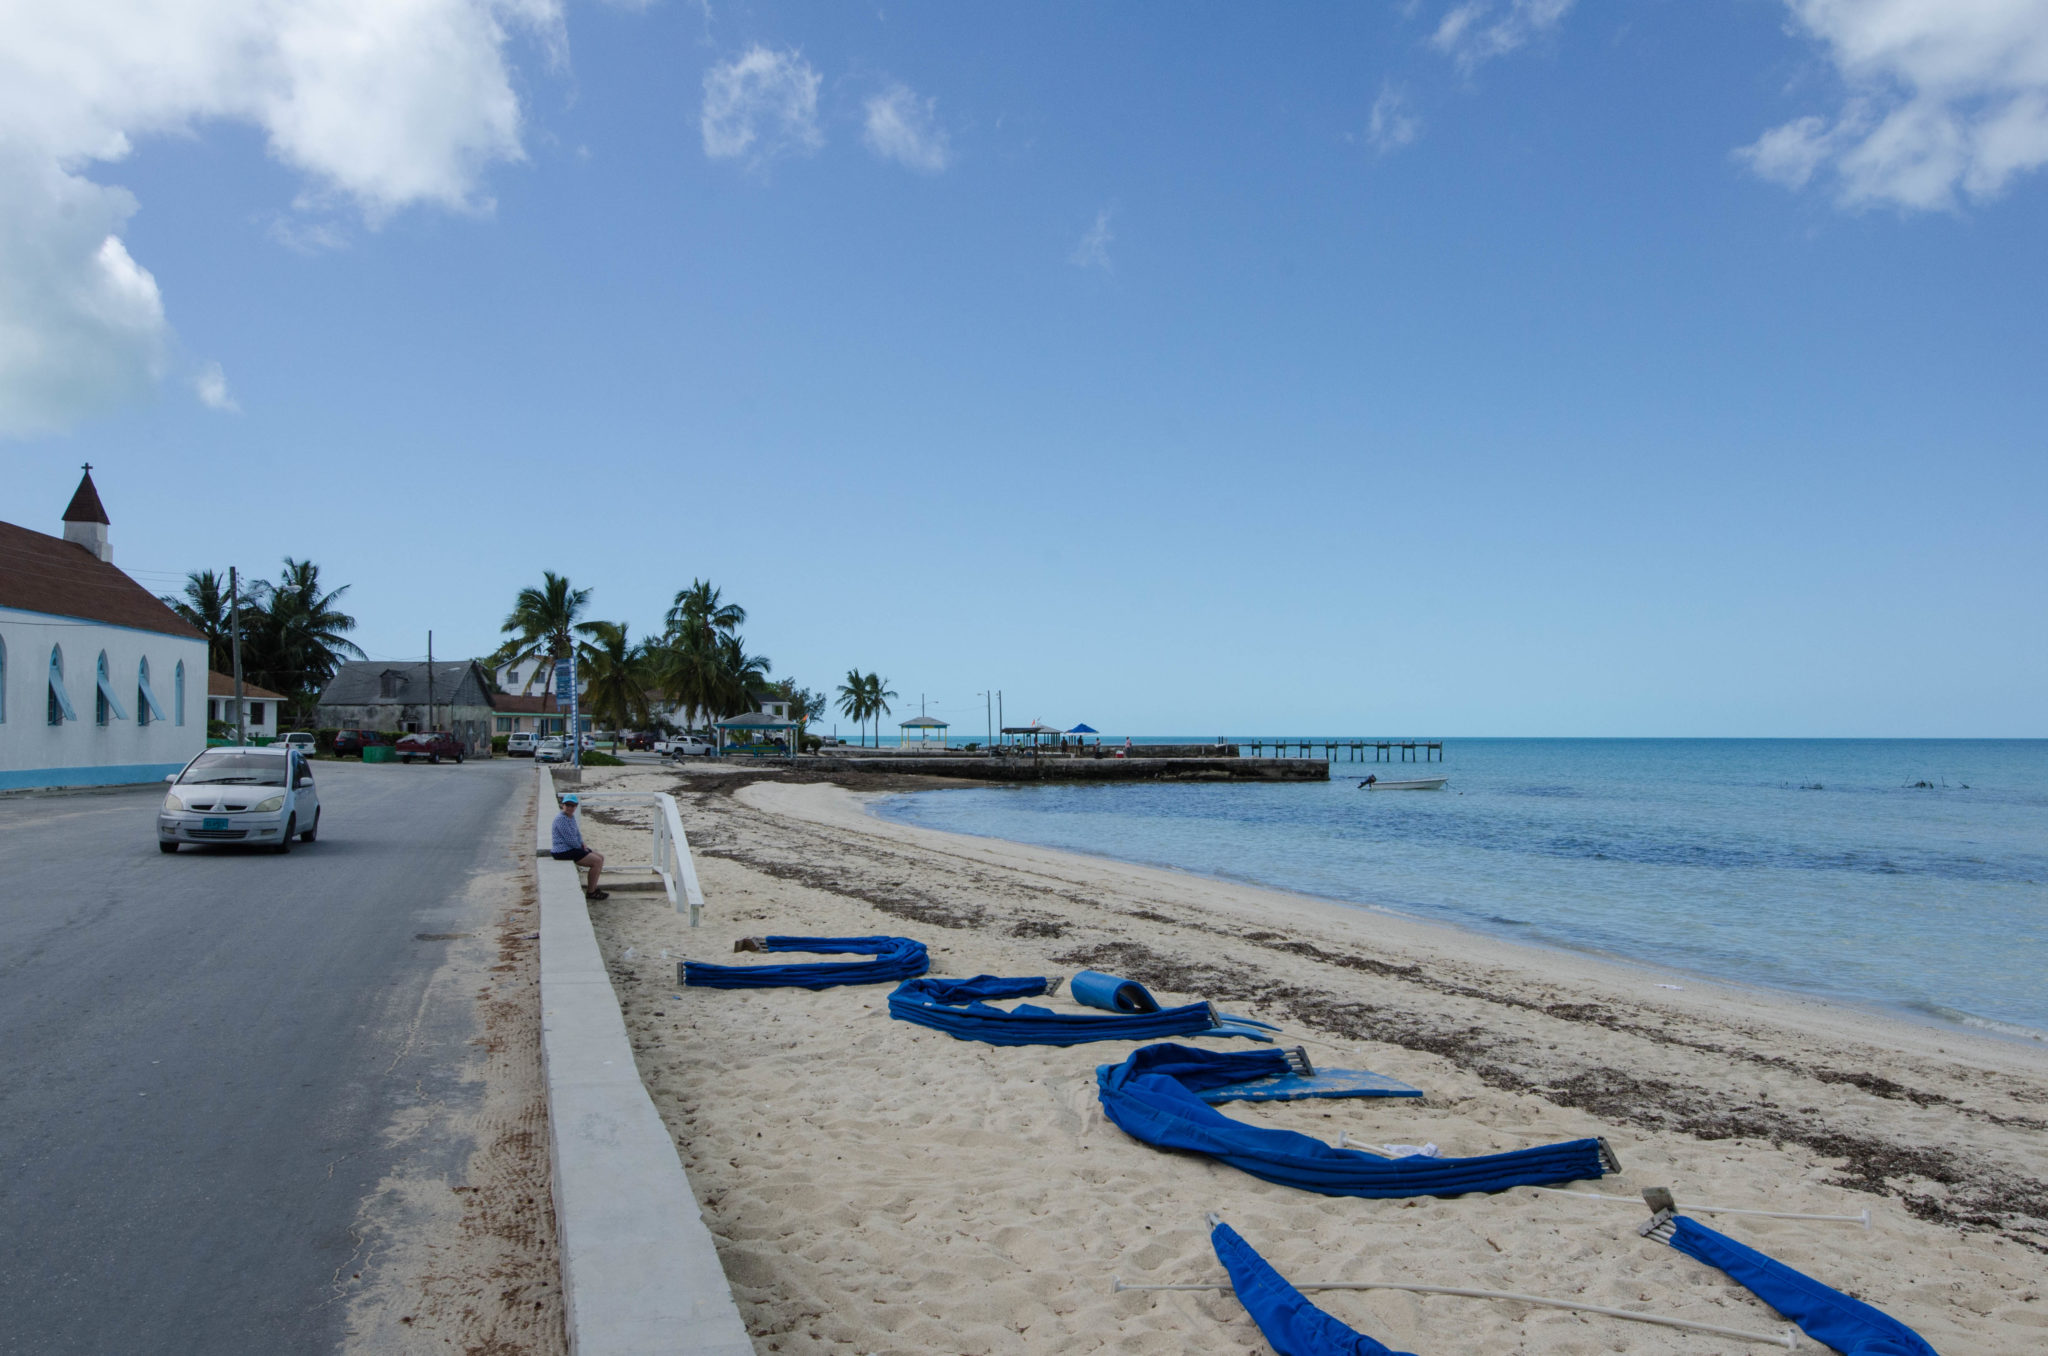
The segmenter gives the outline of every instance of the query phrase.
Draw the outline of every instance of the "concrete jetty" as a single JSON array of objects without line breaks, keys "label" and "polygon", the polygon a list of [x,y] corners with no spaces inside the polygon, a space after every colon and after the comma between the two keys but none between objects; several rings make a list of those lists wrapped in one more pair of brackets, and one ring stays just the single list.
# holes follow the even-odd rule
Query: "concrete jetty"
[{"label": "concrete jetty", "polygon": [[1118,758],[1051,754],[1006,756],[948,753],[898,755],[884,752],[845,756],[833,755],[806,755],[793,764],[799,770],[839,774],[908,774],[999,782],[1259,781],[1268,782],[1329,781],[1330,765],[1324,758],[1248,758],[1236,756]]}]

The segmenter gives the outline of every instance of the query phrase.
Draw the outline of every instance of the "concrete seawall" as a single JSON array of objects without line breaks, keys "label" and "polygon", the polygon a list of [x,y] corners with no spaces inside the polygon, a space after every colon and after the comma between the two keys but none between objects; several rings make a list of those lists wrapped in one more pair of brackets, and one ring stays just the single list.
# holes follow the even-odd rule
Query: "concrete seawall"
[{"label": "concrete seawall", "polygon": [[995,782],[1194,781],[1329,781],[1329,764],[1321,758],[1242,758],[1238,757],[1166,758],[981,757],[952,755],[916,756],[871,756],[846,757],[807,756],[796,763],[797,769],[835,774],[911,774]]}]

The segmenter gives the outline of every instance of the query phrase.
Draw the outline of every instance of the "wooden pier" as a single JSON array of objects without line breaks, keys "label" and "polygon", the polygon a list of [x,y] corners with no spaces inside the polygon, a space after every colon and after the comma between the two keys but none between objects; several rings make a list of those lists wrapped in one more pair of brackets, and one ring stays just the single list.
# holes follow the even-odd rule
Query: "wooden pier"
[{"label": "wooden pier", "polygon": [[[1336,761],[1341,750],[1346,761],[1365,761],[1367,751],[1371,751],[1373,762],[1442,762],[1444,745],[1442,740],[1411,739],[1283,740],[1274,741],[1239,741],[1239,747],[1250,751],[1253,757],[1266,756],[1264,750],[1271,748],[1275,757],[1312,757],[1320,755],[1327,761]],[[1298,754],[1290,754],[1288,750],[1299,750]]]}]

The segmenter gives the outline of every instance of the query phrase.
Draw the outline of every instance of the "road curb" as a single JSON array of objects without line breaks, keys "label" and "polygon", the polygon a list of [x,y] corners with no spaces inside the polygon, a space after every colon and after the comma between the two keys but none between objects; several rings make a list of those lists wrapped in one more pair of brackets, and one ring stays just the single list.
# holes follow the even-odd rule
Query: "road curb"
[{"label": "road curb", "polygon": [[[538,859],[543,1070],[549,1107],[552,1186],[570,1356],[753,1356],[754,1351],[668,1130],[640,1078],[615,994],[600,954],[575,871],[569,863]],[[552,781],[544,769],[536,777],[537,847],[546,851],[554,809]]]}]

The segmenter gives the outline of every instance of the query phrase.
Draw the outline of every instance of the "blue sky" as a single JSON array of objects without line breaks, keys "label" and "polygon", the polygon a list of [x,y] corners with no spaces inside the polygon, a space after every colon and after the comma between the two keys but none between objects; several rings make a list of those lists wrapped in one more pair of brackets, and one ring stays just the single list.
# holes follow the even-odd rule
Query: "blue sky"
[{"label": "blue sky", "polygon": [[[1485,0],[1316,6],[601,5],[430,0],[433,29],[363,82],[331,29],[266,35],[286,57],[257,67],[159,54],[110,0],[1,56],[60,96],[0,99],[0,127],[32,128],[48,158],[1,158],[0,318],[42,342],[31,362],[0,319],[0,421],[9,520],[48,530],[88,459],[111,512],[117,561],[155,587],[202,565],[270,574],[291,553],[343,584],[373,656],[487,652],[516,589],[550,567],[593,589],[594,612],[648,631],[678,588],[706,576],[749,609],[748,640],[784,674],[823,690],[856,665],[974,730],[993,687],[1010,715],[1126,732],[1519,735],[2044,735],[2044,258],[2048,7],[2036,0],[1972,0],[1974,23],[1934,0]],[[249,33],[249,7],[196,0],[195,49]],[[80,78],[81,50],[119,80]]]}]

